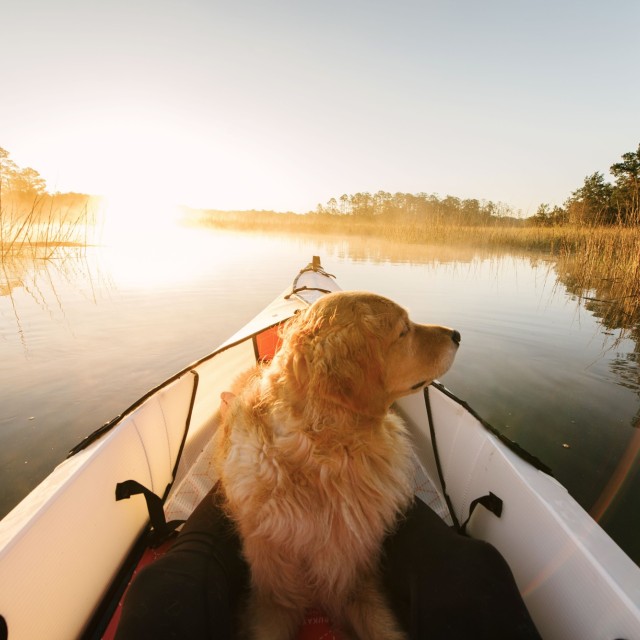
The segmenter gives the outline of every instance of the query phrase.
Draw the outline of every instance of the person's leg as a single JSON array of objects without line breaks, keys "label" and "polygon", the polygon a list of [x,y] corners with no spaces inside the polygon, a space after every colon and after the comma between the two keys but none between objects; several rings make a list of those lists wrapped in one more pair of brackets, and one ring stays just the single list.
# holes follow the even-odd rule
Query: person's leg
[{"label": "person's leg", "polygon": [[432,510],[416,498],[397,531],[385,541],[383,564],[383,578],[394,610],[399,620],[412,639],[426,638],[447,640],[490,639],[536,639],[540,638],[519,593],[512,574],[506,562],[496,549],[487,543],[462,536],[446,525]]},{"label": "person's leg", "polygon": [[188,520],[172,547],[167,554],[141,570],[127,592],[115,640],[187,638],[194,640],[234,638],[236,625],[235,610],[249,583],[249,570],[241,555],[241,544],[232,524],[221,510],[219,494],[214,489],[202,501]]}]

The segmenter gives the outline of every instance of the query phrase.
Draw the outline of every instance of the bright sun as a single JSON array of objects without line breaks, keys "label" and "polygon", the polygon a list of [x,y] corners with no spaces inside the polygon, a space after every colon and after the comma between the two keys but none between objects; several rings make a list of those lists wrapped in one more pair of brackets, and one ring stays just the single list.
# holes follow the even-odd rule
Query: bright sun
[{"label": "bright sun", "polygon": [[194,255],[193,244],[197,237],[197,231],[180,225],[181,211],[179,207],[158,199],[120,192],[104,199],[99,243],[109,249],[103,254],[109,265],[109,270],[118,286],[151,289],[165,286],[182,278],[196,277],[200,267]]},{"label": "bright sun", "polygon": [[160,199],[138,194],[120,192],[106,197],[103,205],[101,243],[110,246],[128,246],[132,245],[149,247],[150,244],[166,246],[175,240],[175,235],[181,213],[177,206]]}]

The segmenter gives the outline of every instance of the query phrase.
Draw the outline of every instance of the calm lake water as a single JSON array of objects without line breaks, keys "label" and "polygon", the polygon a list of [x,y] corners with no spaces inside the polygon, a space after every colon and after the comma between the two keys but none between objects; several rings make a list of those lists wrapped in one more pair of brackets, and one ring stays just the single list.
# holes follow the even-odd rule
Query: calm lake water
[{"label": "calm lake water", "polygon": [[0,515],[4,515],[58,464],[78,441],[130,405],[147,390],[215,348],[289,285],[293,276],[317,254],[344,289],[369,289],[387,296],[408,307],[414,320],[450,325],[462,332],[462,345],[457,360],[442,382],[496,427],[546,463],[577,500],[592,513],[636,562],[640,563],[640,464],[640,388],[639,347],[633,339],[605,327],[557,278],[553,261],[539,256],[394,244],[374,239],[314,238],[183,229],[172,234],[170,245],[150,237],[134,239],[126,246],[61,251],[48,261],[24,257],[5,263],[0,280]]}]

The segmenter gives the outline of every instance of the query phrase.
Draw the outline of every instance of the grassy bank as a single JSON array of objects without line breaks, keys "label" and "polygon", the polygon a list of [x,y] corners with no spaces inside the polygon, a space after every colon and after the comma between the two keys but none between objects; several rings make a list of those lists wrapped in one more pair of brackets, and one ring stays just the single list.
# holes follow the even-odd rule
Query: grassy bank
[{"label": "grassy bank", "polygon": [[474,248],[496,251],[532,251],[552,259],[555,263],[559,280],[610,328],[625,328],[637,331],[640,324],[640,227],[563,225],[546,227],[523,224],[506,224],[498,219],[493,224],[485,226],[466,226],[447,224],[441,222],[400,219],[392,220],[346,216],[261,212],[236,212],[206,211],[189,216],[192,223],[226,230],[321,235],[370,237],[416,246],[438,246],[454,248]]},{"label": "grassy bank", "polygon": [[238,212],[200,211],[191,213],[189,219],[194,224],[223,229],[246,231],[306,233],[311,234],[345,234],[366,237],[380,237],[399,242],[415,244],[472,245],[479,247],[546,251],[554,256],[590,252],[600,253],[601,249],[622,245],[632,248],[637,246],[640,228],[566,226],[552,226],[548,227],[528,225],[523,221],[519,224],[507,224],[498,219],[486,226],[467,226],[447,223],[441,220],[387,219],[380,217],[367,218],[363,217],[310,214],[305,215],[256,211]]}]

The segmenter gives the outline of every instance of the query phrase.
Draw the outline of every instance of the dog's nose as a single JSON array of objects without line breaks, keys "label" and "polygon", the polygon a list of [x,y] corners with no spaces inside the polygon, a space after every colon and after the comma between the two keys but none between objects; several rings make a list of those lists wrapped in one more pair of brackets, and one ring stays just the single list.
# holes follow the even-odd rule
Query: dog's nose
[{"label": "dog's nose", "polygon": [[461,341],[461,335],[459,331],[455,330],[453,330],[451,337],[453,341],[456,345],[459,345]]}]

